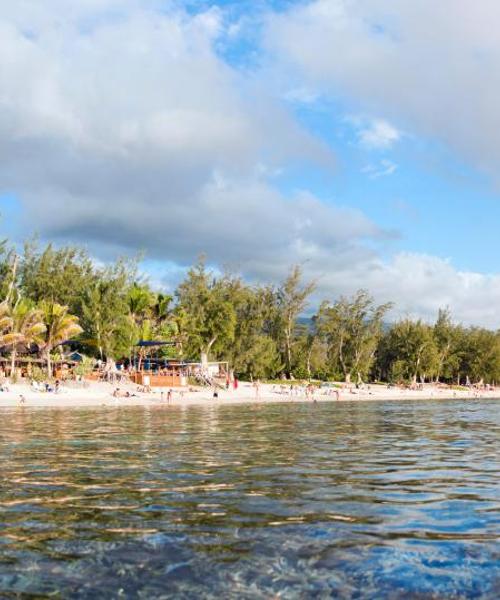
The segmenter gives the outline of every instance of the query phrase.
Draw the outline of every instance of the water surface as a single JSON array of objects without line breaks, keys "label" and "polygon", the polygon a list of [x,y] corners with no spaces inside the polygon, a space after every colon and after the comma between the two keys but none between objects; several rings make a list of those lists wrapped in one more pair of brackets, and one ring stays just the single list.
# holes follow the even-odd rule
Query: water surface
[{"label": "water surface", "polygon": [[454,401],[271,405],[261,406],[126,408],[36,410],[27,408],[0,411],[0,598],[331,598],[500,598],[500,401]]}]

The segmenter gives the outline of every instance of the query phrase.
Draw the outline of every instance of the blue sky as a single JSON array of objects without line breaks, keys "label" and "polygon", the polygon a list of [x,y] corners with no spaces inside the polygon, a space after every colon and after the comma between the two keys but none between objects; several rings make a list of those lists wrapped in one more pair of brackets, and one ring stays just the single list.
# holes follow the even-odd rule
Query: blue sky
[{"label": "blue sky", "polygon": [[171,288],[198,254],[204,251],[216,269],[228,265],[250,280],[271,281],[284,276],[292,264],[303,264],[305,276],[320,281],[316,302],[367,287],[379,301],[395,300],[398,307],[393,316],[411,314],[431,321],[440,306],[449,305],[457,320],[500,328],[500,269],[497,263],[499,217],[500,125],[497,108],[500,101],[500,40],[500,9],[494,0],[486,0],[478,7],[465,0],[394,2],[387,0],[216,1],[166,0],[75,0],[67,11],[63,0],[28,2],[0,7],[0,187],[1,233],[18,242],[35,233],[44,241],[82,244],[102,262],[123,254],[147,253],[144,265],[155,285]]}]

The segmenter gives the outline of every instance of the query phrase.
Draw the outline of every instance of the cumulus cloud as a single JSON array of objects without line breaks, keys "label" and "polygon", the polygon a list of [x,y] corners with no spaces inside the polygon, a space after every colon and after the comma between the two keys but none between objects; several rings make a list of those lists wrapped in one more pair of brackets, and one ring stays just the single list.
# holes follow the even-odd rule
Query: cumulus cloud
[{"label": "cumulus cloud", "polygon": [[272,182],[290,162],[309,159],[331,167],[334,159],[328,149],[297,125],[290,115],[265,92],[264,86],[222,62],[215,49],[223,21],[217,9],[190,15],[173,4],[164,4],[160,13],[153,2],[74,2],[67,13],[56,0],[49,6],[27,1],[2,11],[0,43],[0,155],[0,187],[14,192],[24,208],[25,230],[36,229],[47,239],[83,242],[101,258],[144,248],[151,260],[188,264],[204,251],[215,264],[231,263],[250,277],[269,279],[279,277],[293,263],[343,265],[372,255],[365,243],[378,244],[392,236],[358,211],[323,202],[305,190],[283,195]]},{"label": "cumulus cloud", "polygon": [[[259,197],[250,197],[256,216],[286,221],[290,210],[284,197],[269,210],[265,200],[274,193],[262,174],[275,173],[290,161],[313,160],[332,167],[333,157],[328,148],[308,134],[252,78],[229,67],[214,50],[223,22],[217,9],[189,15],[174,3],[145,2],[108,0],[72,3],[68,11],[62,9],[64,3],[55,0],[42,6],[30,0],[2,8],[0,27],[0,189],[16,192],[24,206],[28,224],[53,237],[79,237],[102,247],[113,245],[131,248],[143,243],[152,254],[171,253],[172,258],[185,258],[188,244],[211,249],[221,237],[217,223],[230,218],[234,236],[247,225],[237,218],[248,196],[248,178],[259,184]],[[233,183],[231,195],[211,184],[218,172]],[[214,258],[221,258],[221,246]],[[218,214],[206,213],[216,207]],[[156,234],[145,233],[151,227]]]},{"label": "cumulus cloud", "polygon": [[486,170],[499,185],[500,159],[500,73],[497,67],[500,60],[500,4],[495,0],[484,0],[478,3],[467,0],[400,0],[313,0],[271,17],[268,24],[267,45],[288,68],[299,70],[305,84],[331,94],[351,99],[368,114],[379,115],[407,129],[442,141],[477,167]]},{"label": "cumulus cloud", "polygon": [[396,310],[393,316],[403,316],[407,315],[421,317],[428,320],[436,317],[439,308],[450,307],[455,318],[465,323],[495,328],[499,328],[498,307],[500,300],[500,275],[496,274],[489,275],[457,270],[449,260],[425,255],[409,253],[401,253],[388,262],[378,262],[366,275],[367,287],[373,290],[379,298],[392,298],[396,303]]},{"label": "cumulus cloud", "polygon": [[[362,94],[375,108],[366,114],[381,115],[374,80],[386,86],[380,44],[394,67],[399,66],[389,28],[398,24],[382,21],[384,2],[375,0],[367,22],[362,11],[369,4],[321,0],[273,18],[277,47],[314,77],[305,76],[283,102],[268,93],[268,79],[228,65],[216,50],[221,39],[237,35],[221,10],[209,7],[197,12],[183,10],[180,3],[156,0],[62,0],[4,2],[0,10],[0,191],[15,195],[23,208],[24,231],[36,231],[49,240],[84,242],[100,258],[145,248],[159,280],[161,263],[172,272],[191,262],[202,251],[217,265],[229,264],[256,281],[281,278],[292,263],[303,264],[307,276],[319,280],[318,298],[352,292],[361,286],[372,290],[380,301],[396,300],[402,308],[430,319],[439,306],[450,305],[460,319],[493,325],[492,298],[500,297],[499,278],[457,272],[450,263],[431,257],[400,255],[384,260],[397,233],[385,230],[358,210],[318,198],[306,190],[284,193],[275,181],[294,164],[307,160],[331,169],[335,161],[329,149],[300,126],[287,110],[288,103],[315,103],[317,89],[341,83],[349,92]],[[363,124],[365,143],[384,150],[400,136],[391,115]],[[373,177],[393,172],[396,164],[379,162],[370,173]],[[332,36],[350,52],[329,52]],[[389,85],[388,105],[396,107],[396,89]],[[365,31],[372,21],[383,23],[382,31]],[[359,76],[364,63],[367,77]]]}]

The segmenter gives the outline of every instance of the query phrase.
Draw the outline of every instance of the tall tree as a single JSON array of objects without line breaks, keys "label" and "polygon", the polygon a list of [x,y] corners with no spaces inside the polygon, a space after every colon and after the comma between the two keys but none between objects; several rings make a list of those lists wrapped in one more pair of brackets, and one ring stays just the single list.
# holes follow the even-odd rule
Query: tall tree
[{"label": "tall tree", "polygon": [[406,318],[392,326],[383,338],[378,350],[378,364],[379,370],[387,380],[410,381],[415,383],[418,379],[422,381],[432,378],[436,372],[438,361],[437,349],[433,333],[433,328],[420,320],[415,321]]},{"label": "tall tree", "polygon": [[0,302],[0,349],[10,346],[18,340],[17,335],[12,332],[13,322],[11,311],[11,307],[7,301]]},{"label": "tall tree", "polygon": [[188,344],[188,351],[192,357],[203,355],[210,357],[212,352],[217,357],[234,338],[236,322],[236,312],[231,300],[225,280],[216,278],[207,271],[204,260],[200,260],[196,266],[189,270],[186,278],[179,286],[176,293],[178,301],[177,312],[183,316],[183,325],[187,334]]},{"label": "tall tree", "polygon": [[286,372],[289,377],[293,376],[292,370],[293,360],[293,349],[297,339],[296,333],[297,319],[304,311],[308,305],[308,301],[317,286],[314,282],[302,284],[302,269],[298,266],[294,266],[285,280],[277,290],[276,293],[277,338],[282,352]]},{"label": "tall tree", "polygon": [[457,372],[460,364],[460,342],[463,338],[463,333],[462,328],[453,324],[451,319],[451,315],[449,309],[440,309],[438,315],[433,331],[436,344],[437,352],[436,382],[439,382],[443,376],[447,380],[452,380]]},{"label": "tall tree", "polygon": [[12,343],[11,344],[11,375],[15,377],[16,371],[16,364],[18,347],[20,344],[29,347],[35,343],[39,346],[43,344],[43,335],[46,331],[46,327],[43,320],[44,315],[41,310],[34,305],[31,301],[24,299],[19,299],[15,305],[10,307]]},{"label": "tall tree", "polygon": [[45,332],[44,339],[42,343],[42,349],[45,357],[48,377],[52,377],[52,369],[51,352],[59,345],[81,334],[83,330],[78,323],[79,320],[77,316],[69,314],[68,307],[48,301],[43,301],[40,306],[43,313],[45,328]]},{"label": "tall tree", "polygon": [[81,308],[81,300],[85,291],[91,283],[94,275],[94,267],[90,258],[84,250],[70,246],[56,249],[50,244],[40,251],[36,242],[32,241],[25,244],[24,252],[20,266],[20,283],[24,296],[37,303],[46,301],[68,306],[70,311],[75,314],[80,314]]},{"label": "tall tree", "polygon": [[129,356],[131,351],[131,343],[136,343],[137,340],[130,341],[135,337],[130,333],[131,323],[129,318],[128,293],[131,285],[126,263],[119,263],[96,273],[92,281],[85,290],[82,300],[82,318],[81,323],[85,333],[83,341],[86,346],[97,352],[97,356],[102,360],[119,358],[121,356]]},{"label": "tall tree", "polygon": [[460,365],[460,373],[466,382],[467,378],[471,383],[487,382],[491,383],[500,381],[500,334],[483,328],[476,327],[472,327],[465,330],[465,334],[461,340]]},{"label": "tall tree", "polygon": [[309,381],[314,378],[327,379],[333,372],[331,367],[328,363],[328,345],[322,337],[318,329],[318,316],[315,315],[309,324],[303,324],[299,329],[300,332],[297,341],[294,365],[294,372],[300,377],[306,377]]},{"label": "tall tree", "polygon": [[376,305],[373,298],[364,290],[360,290],[351,298],[343,297],[333,304],[323,303],[319,311],[317,319],[317,325],[320,336],[326,341],[328,348],[328,354],[335,371],[337,361],[345,380],[350,382],[353,376],[360,378],[366,377],[370,371],[381,334],[383,318],[392,305],[388,303],[380,305]]},{"label": "tall tree", "polygon": [[282,366],[277,344],[267,331],[269,320],[272,316],[272,307],[268,301],[268,290],[264,288],[254,288],[244,284],[239,278],[233,278],[226,281],[228,293],[236,313],[236,324],[233,340],[227,346],[224,358],[228,359],[238,377],[259,378],[266,378],[273,377],[281,370]]}]

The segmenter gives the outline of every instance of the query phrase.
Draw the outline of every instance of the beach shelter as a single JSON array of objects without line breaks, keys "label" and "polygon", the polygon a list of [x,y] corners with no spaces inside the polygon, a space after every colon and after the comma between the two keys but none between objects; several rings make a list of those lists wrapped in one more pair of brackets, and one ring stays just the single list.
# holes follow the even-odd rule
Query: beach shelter
[{"label": "beach shelter", "polygon": [[[175,342],[169,342],[158,340],[142,340],[137,343],[135,348],[140,350],[138,351],[150,349],[152,351],[156,350],[156,353],[154,361],[149,357],[144,359],[144,370],[153,370],[151,367],[153,363],[157,368],[159,364],[159,351],[162,347],[175,346]],[[138,369],[139,367],[139,362],[136,351],[134,348],[134,358],[133,363],[135,368]]]}]

